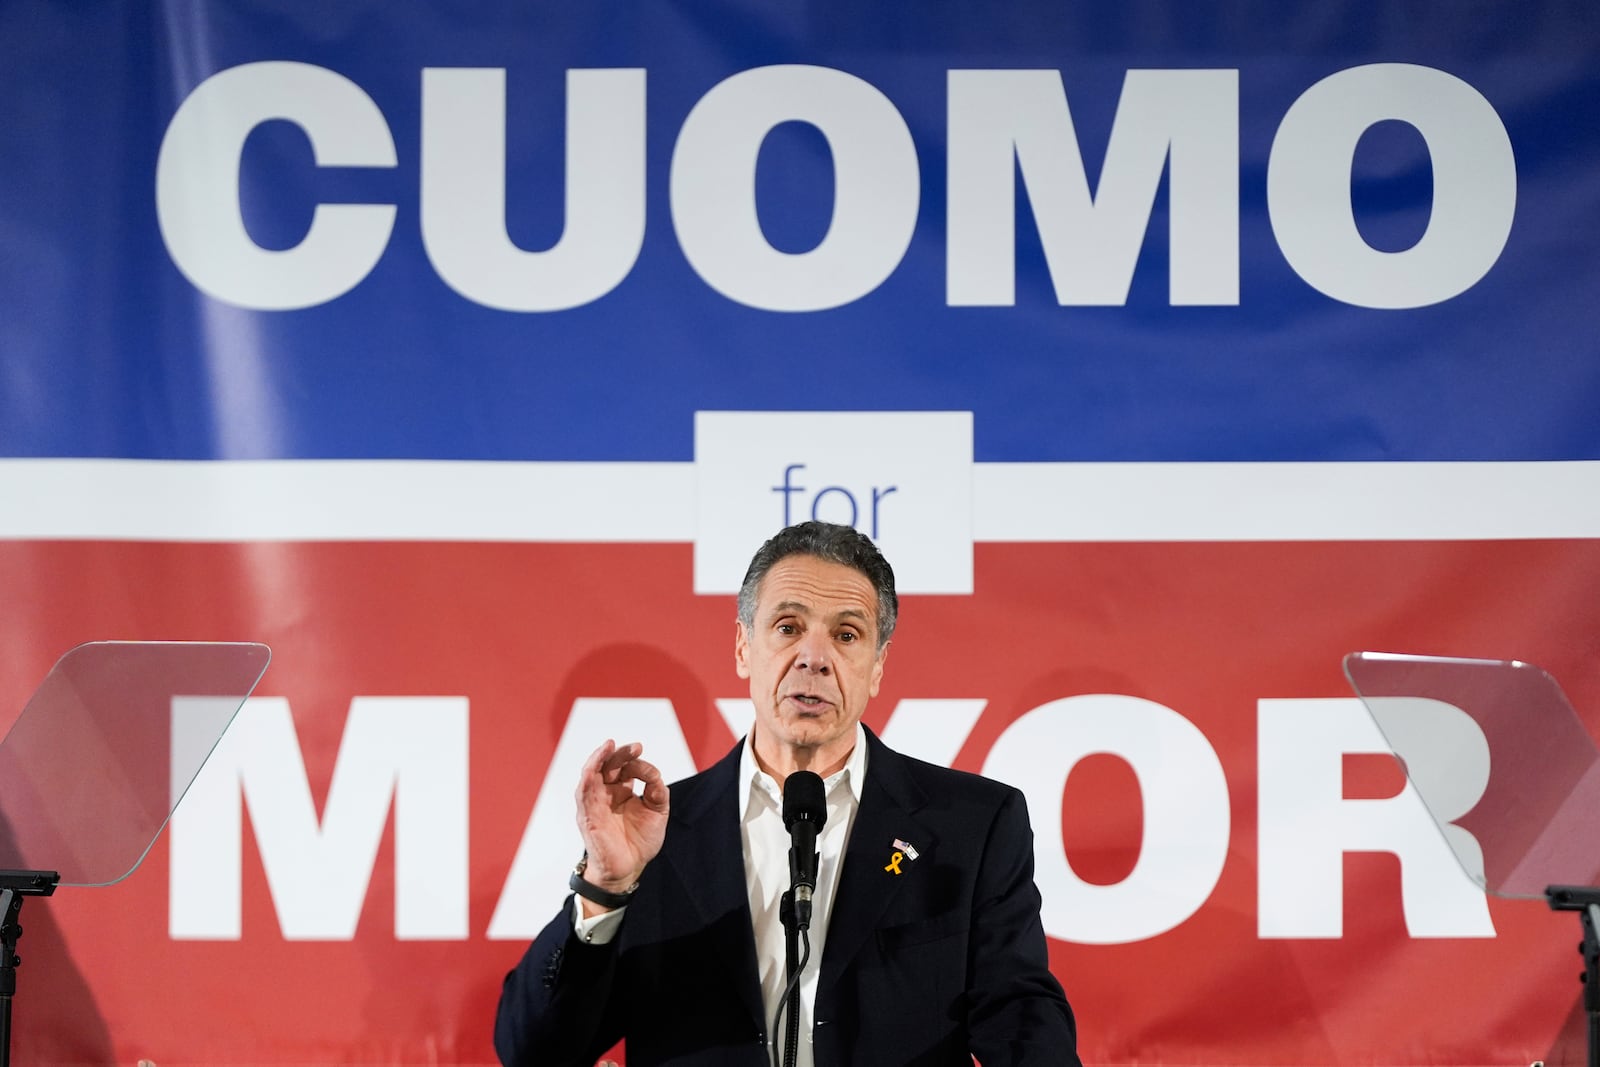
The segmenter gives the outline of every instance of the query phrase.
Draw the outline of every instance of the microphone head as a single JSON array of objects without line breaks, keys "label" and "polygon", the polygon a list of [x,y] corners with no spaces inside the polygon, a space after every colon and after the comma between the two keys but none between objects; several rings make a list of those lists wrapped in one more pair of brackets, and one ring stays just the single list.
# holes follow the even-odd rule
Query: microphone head
[{"label": "microphone head", "polygon": [[797,822],[808,822],[820,831],[826,820],[826,796],[822,779],[814,772],[801,770],[787,775],[783,790],[782,816],[786,830],[792,832]]}]

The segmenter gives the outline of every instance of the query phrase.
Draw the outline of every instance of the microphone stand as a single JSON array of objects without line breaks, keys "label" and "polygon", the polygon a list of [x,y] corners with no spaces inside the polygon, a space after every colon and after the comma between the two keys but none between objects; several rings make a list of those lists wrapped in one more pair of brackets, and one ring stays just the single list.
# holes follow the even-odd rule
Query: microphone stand
[{"label": "microphone stand", "polygon": [[[789,854],[790,888],[780,900],[780,920],[785,930],[785,962],[787,985],[774,1018],[771,1047],[776,1058],[778,1020],[787,1006],[789,1012],[783,1067],[795,1067],[799,1034],[800,977],[810,957],[809,927],[820,858],[817,851],[818,835],[827,818],[825,789],[821,778],[812,771],[798,771],[786,777],[783,790],[782,817],[792,842]],[[797,938],[803,939],[803,953],[797,949]]]},{"label": "microphone stand", "polygon": [[793,889],[786,891],[781,898],[779,916],[785,932],[785,972],[787,983],[784,1003],[779,1010],[786,1010],[788,1014],[784,1029],[784,1040],[783,1067],[795,1067],[799,1033],[799,949],[798,942],[800,932],[794,908]]}]

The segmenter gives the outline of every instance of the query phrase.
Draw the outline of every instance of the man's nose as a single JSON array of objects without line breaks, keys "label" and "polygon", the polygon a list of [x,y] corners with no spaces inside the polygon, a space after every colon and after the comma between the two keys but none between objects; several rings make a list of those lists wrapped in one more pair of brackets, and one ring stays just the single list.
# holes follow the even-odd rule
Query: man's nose
[{"label": "man's nose", "polygon": [[811,631],[804,636],[797,647],[796,666],[800,669],[823,674],[831,673],[831,648],[826,633]]}]

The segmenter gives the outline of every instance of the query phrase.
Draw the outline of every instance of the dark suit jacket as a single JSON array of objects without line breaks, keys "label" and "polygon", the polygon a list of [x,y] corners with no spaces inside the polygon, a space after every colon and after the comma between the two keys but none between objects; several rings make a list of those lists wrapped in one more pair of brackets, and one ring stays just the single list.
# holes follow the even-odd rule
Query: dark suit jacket
[{"label": "dark suit jacket", "polygon": [[[901,756],[868,733],[867,778],[847,849],[821,960],[813,1048],[817,1066],[970,1065],[974,1054],[985,1067],[1078,1065],[1073,1015],[1048,963],[1033,872],[1032,836],[1022,794],[1008,785]],[[589,1066],[620,1038],[626,1038],[628,1065],[770,1065],[742,854],[740,815],[746,784],[738,782],[738,747],[709,770],[672,785],[669,823],[662,852],[646,869],[614,942],[603,946],[584,944],[572,934],[571,903],[542,931],[504,984],[496,1022],[496,1049],[506,1067]],[[887,870],[897,838],[912,844],[919,858],[902,858],[899,875]]]}]

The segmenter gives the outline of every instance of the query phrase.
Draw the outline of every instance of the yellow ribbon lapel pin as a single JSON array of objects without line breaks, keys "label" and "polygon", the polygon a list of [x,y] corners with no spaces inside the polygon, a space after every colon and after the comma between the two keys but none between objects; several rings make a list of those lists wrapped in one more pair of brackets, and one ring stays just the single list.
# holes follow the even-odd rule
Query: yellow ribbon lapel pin
[{"label": "yellow ribbon lapel pin", "polygon": [[889,863],[885,866],[884,870],[897,876],[904,873],[901,868],[902,860],[908,859],[914,862],[918,857],[918,852],[911,844],[901,839],[895,838],[892,844],[893,850]]}]

